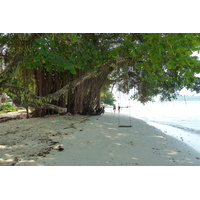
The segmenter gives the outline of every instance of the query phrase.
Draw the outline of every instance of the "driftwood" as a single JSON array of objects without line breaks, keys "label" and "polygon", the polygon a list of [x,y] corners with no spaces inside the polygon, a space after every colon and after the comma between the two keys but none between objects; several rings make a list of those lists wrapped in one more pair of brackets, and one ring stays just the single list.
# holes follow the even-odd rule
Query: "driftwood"
[{"label": "driftwood", "polygon": [[5,122],[11,120],[21,119],[25,119],[26,117],[26,113],[24,112],[10,112],[6,113],[0,114],[0,123]]}]

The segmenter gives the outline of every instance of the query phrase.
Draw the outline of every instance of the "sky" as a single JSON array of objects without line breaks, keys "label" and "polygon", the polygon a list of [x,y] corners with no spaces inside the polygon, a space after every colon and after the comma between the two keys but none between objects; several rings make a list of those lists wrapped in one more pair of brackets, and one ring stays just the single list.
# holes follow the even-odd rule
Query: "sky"
[{"label": "sky", "polygon": [[198,56],[199,61],[200,59],[200,54],[196,51],[194,52],[193,52],[192,56]]},{"label": "sky", "polygon": [[[195,93],[197,92],[192,92],[186,89],[184,89],[180,91],[180,95],[189,95],[192,96],[190,95],[200,96],[200,94]],[[197,56],[199,61],[200,59],[200,54],[196,51],[197,52],[193,52],[192,56]],[[200,74],[197,74],[196,77],[200,77]]]}]

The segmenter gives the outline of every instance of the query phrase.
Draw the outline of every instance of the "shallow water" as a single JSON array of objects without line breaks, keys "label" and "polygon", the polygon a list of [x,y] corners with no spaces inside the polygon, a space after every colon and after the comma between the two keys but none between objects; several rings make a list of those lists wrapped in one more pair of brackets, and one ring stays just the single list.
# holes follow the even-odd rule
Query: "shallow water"
[{"label": "shallow water", "polygon": [[133,102],[131,108],[131,114],[132,116],[136,116],[146,121],[151,121],[159,123],[165,125],[173,126],[173,127],[200,134],[200,112],[198,112],[198,110],[200,106],[200,102],[194,101],[187,102],[181,101],[176,101],[172,102],[167,102],[163,103],[159,102],[153,103],[149,103],[145,106],[137,102]]}]

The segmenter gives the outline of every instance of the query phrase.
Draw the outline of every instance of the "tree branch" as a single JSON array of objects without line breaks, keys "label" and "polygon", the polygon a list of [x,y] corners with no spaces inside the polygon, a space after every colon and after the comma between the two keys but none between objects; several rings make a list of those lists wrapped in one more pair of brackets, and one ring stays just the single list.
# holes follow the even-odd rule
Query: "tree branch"
[{"label": "tree branch", "polygon": [[12,89],[22,92],[26,91],[26,94],[27,98],[25,99],[23,104],[24,104],[27,106],[31,106],[37,108],[41,108],[50,109],[54,110],[59,113],[63,113],[67,112],[67,108],[61,107],[55,105],[50,103],[52,100],[59,99],[59,97],[69,91],[69,89],[77,87],[77,86],[93,76],[98,73],[106,73],[106,71],[110,72],[115,69],[113,68],[115,67],[111,67],[112,64],[118,65],[117,64],[130,60],[128,59],[120,59],[122,60],[117,60],[109,61],[103,64],[99,67],[91,72],[89,72],[80,78],[73,81],[69,84],[65,85],[64,87],[52,94],[48,95],[45,97],[40,97],[25,89],[24,88],[13,85],[8,84],[0,85],[1,88],[8,89],[12,90]]},{"label": "tree branch", "polygon": [[21,61],[23,59],[24,55],[24,53],[22,52],[18,52],[14,57],[11,62],[6,68],[0,75],[0,86],[7,82],[8,79],[11,75],[16,69],[16,67],[17,63]]},{"label": "tree branch", "polygon": [[[20,51],[19,50],[11,60],[11,62],[6,68],[0,75],[0,88],[2,84],[6,83],[9,78],[13,73],[18,68],[16,67],[19,62],[23,60],[24,56],[24,52],[25,51],[21,50]],[[29,38],[24,45],[28,44],[32,44],[35,40],[43,35],[43,33],[39,34],[35,33],[33,34],[32,34],[30,38]]]}]

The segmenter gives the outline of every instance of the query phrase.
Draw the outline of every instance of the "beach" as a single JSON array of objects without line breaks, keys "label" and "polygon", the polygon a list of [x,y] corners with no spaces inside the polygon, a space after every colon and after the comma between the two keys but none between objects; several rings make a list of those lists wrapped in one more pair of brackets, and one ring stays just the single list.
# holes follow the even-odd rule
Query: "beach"
[{"label": "beach", "polygon": [[[131,118],[131,127],[119,127],[119,116],[117,113],[107,112],[103,115],[97,116],[65,115],[61,115],[47,116],[43,118],[36,118],[16,120],[11,120],[6,122],[0,123],[0,166],[200,166],[200,154],[189,146],[181,141],[171,136],[165,134],[156,128],[139,119]],[[120,114],[120,120],[126,119],[126,115]]]}]

